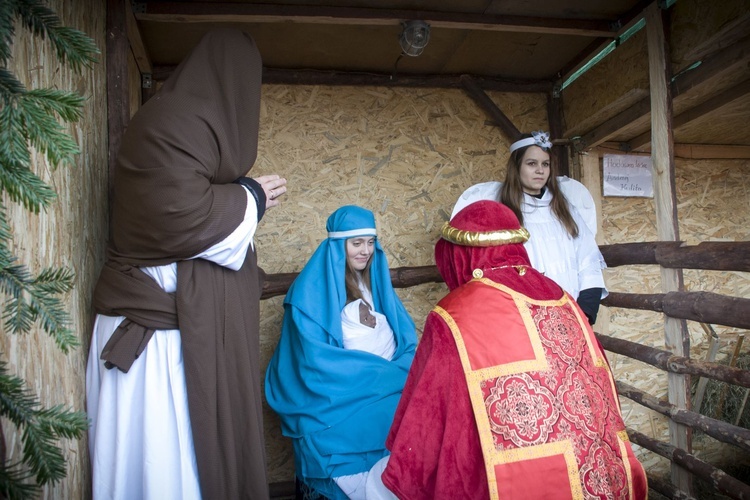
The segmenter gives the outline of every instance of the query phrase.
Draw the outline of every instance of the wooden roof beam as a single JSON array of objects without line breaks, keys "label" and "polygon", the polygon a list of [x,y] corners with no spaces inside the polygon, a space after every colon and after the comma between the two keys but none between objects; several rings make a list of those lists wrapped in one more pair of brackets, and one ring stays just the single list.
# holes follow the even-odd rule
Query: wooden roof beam
[{"label": "wooden roof beam", "polygon": [[[680,95],[723,72],[732,70],[737,65],[747,64],[750,59],[750,35],[738,42],[707,57],[693,70],[682,73],[675,77],[671,83],[672,98],[676,98]],[[621,114],[607,121],[585,134],[576,142],[578,149],[590,149],[608,140],[620,130],[636,120],[645,116],[651,111],[651,104],[650,97],[646,97]]]},{"label": "wooden roof beam", "polygon": [[[263,84],[316,85],[378,86],[391,87],[433,88],[463,88],[462,75],[421,75],[373,73],[272,68],[264,67],[262,80]],[[552,91],[553,82],[546,80],[517,80],[477,76],[471,76],[475,83],[485,90],[508,92],[545,93]],[[154,81],[163,81],[167,79],[176,66],[158,65],[154,67],[152,76]]]},{"label": "wooden roof beam", "polygon": [[[675,157],[687,159],[750,159],[750,146],[740,145],[696,144],[685,144],[678,143],[674,144]],[[620,154],[626,151],[628,154],[645,155],[650,155],[650,146],[646,145],[636,150],[630,150],[627,143],[604,142],[596,148],[602,154]]]},{"label": "wooden roof beam", "polygon": [[616,38],[622,35],[632,28],[643,16],[643,10],[654,0],[642,0],[613,24],[616,29],[614,37],[602,38],[598,38],[592,42],[572,60],[564,67],[560,70],[560,77],[561,81],[565,81],[576,72],[587,64],[612,42],[612,38]]},{"label": "wooden roof beam", "polygon": [[148,74],[152,73],[152,64],[144,43],[130,2],[124,1],[126,30],[131,50],[137,65],[141,74]]},{"label": "wooden roof beam", "polygon": [[[673,128],[676,129],[706,115],[726,106],[750,93],[750,79],[741,83],[686,111],[675,117],[673,121]],[[651,143],[651,131],[649,130],[627,142],[625,147],[629,150],[635,150]]]},{"label": "wooden roof beam", "polygon": [[461,75],[460,81],[467,94],[490,116],[493,121],[500,129],[507,139],[512,142],[516,140],[521,134],[513,123],[499,108],[470,75]]},{"label": "wooden roof beam", "polygon": [[423,20],[435,28],[519,32],[615,38],[618,26],[606,19],[570,19],[500,15],[480,13],[345,7],[216,2],[139,2],[142,12],[135,15],[139,21],[236,23],[291,23],[390,26],[409,20]]}]

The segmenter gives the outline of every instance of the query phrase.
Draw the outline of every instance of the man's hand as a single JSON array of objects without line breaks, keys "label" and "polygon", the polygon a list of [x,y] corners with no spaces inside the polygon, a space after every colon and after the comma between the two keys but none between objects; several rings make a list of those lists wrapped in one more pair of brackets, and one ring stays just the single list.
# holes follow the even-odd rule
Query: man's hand
[{"label": "man's hand", "polygon": [[266,210],[281,204],[279,197],[285,194],[287,190],[286,186],[287,180],[277,175],[274,174],[270,175],[264,175],[253,179],[260,184],[264,191],[266,196]]}]

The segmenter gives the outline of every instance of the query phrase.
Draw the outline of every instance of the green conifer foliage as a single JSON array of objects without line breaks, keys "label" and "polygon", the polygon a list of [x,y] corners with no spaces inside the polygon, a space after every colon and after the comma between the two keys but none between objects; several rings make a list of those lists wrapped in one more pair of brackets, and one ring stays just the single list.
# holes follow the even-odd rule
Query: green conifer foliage
[{"label": "green conifer foliage", "polygon": [[[39,0],[0,0],[0,193],[7,195],[0,199],[0,288],[2,304],[2,330],[7,334],[25,334],[36,324],[50,335],[64,353],[79,345],[77,337],[70,329],[70,318],[60,297],[73,288],[74,275],[71,269],[48,268],[35,275],[13,254],[12,231],[7,219],[4,199],[19,204],[33,213],[46,209],[56,198],[56,192],[31,171],[31,148],[43,154],[53,169],[61,163],[70,163],[79,152],[76,142],[66,133],[63,123],[76,122],[81,116],[84,98],[76,93],[53,89],[26,89],[8,68],[16,28],[47,41],[54,48],[58,61],[77,73],[95,63],[98,50],[93,41],[82,32],[61,25],[56,13]],[[58,481],[66,476],[66,465],[58,440],[80,438],[89,426],[86,415],[58,405],[45,409],[22,379],[8,372],[6,363],[0,359],[0,415],[16,426],[21,434],[23,453],[21,461],[9,464],[5,451],[3,434],[0,428],[0,496],[13,499],[38,496],[42,485]]]}]

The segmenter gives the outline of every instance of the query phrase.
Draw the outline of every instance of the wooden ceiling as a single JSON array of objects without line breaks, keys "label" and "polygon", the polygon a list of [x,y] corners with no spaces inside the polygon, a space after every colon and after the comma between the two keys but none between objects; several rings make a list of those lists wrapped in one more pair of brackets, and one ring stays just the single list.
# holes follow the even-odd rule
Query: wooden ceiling
[{"label": "wooden ceiling", "polygon": [[[467,88],[467,81],[483,90],[551,93],[609,43],[618,38],[637,22],[651,0],[390,0],[375,2],[364,0],[268,0],[261,3],[246,1],[133,1],[128,15],[128,37],[141,73],[150,74],[156,80],[164,79],[207,30],[220,25],[238,27],[253,34],[264,61],[264,83],[410,86]],[[750,103],[750,12],[717,35],[713,53],[710,46],[700,55],[703,61],[714,60],[713,65],[676,90],[675,102],[675,143],[734,146],[734,157],[750,157]],[[636,148],[649,145],[648,93],[644,102],[602,116],[599,122],[576,124],[565,135],[586,137],[585,148],[608,141]],[[422,54],[416,57],[401,55],[399,37],[405,21],[422,20],[430,25],[430,39]],[[684,75],[675,84],[689,80]]]}]

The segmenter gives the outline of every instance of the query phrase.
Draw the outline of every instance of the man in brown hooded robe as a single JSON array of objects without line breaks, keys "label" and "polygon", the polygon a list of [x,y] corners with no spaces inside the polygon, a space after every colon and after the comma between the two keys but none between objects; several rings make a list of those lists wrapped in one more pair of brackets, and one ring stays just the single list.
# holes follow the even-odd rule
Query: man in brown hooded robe
[{"label": "man in brown hooded robe", "polygon": [[286,191],[286,180],[274,174],[253,179],[244,176],[256,160],[262,67],[259,53],[251,37],[235,29],[209,32],[177,68],[156,95],[135,114],[123,138],[116,165],[111,235],[107,258],[93,297],[97,316],[87,371],[87,389],[94,498],[257,499],[268,498],[262,425],[259,353],[259,301],[264,273],[257,266],[252,237],[265,210],[279,204],[277,198]]}]

